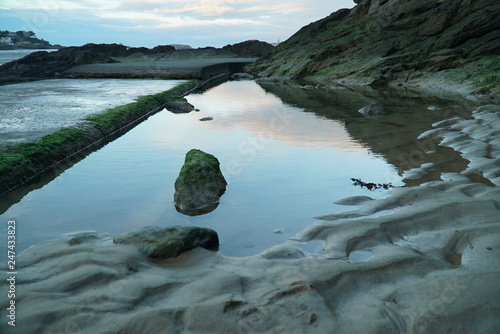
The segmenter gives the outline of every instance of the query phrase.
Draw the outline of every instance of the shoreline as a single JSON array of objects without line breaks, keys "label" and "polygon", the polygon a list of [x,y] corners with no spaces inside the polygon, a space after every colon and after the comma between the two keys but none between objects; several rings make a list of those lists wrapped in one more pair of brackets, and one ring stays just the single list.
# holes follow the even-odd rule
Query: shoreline
[{"label": "shoreline", "polygon": [[373,87],[371,84],[374,78],[343,78],[330,80],[322,77],[310,77],[298,79],[284,76],[262,76],[250,70],[250,73],[267,84],[282,83],[296,85],[299,81],[310,85],[313,84],[319,86],[322,90],[325,87],[343,87],[347,88],[352,87],[366,88],[376,90],[403,90],[407,89],[435,94],[439,92],[446,94],[455,94],[471,101],[485,103],[500,104],[500,95],[492,95],[476,93],[473,86],[460,85],[452,81],[446,81],[429,78],[417,79],[409,83],[404,83],[396,81],[389,82],[385,87]]},{"label": "shoreline", "polygon": [[[393,189],[385,199],[346,198],[338,202],[354,210],[324,217],[291,240],[252,257],[234,258],[198,248],[170,260],[148,260],[136,246],[113,244],[109,235],[97,234],[78,245],[68,243],[75,234],[34,245],[17,256],[18,289],[16,293],[17,327],[25,333],[51,333],[67,327],[85,333],[121,333],[154,332],[161,328],[170,333],[324,333],[326,329],[341,333],[361,332],[366,333],[494,332],[499,329],[500,291],[497,281],[500,270],[500,195],[499,160],[494,154],[500,150],[497,134],[500,130],[500,107],[491,105],[476,108],[471,119],[457,117],[434,124],[434,129],[420,135],[442,138],[441,145],[454,148],[470,160],[470,168],[463,172],[444,174],[441,181],[432,181],[420,186]],[[310,253],[300,250],[300,244],[318,240],[324,243],[323,249]],[[496,186],[475,182],[467,177],[479,173]],[[0,313],[5,320],[6,296],[0,295]],[[5,321],[0,324],[1,329],[8,328]]]},{"label": "shoreline", "polygon": [[0,198],[23,185],[28,184],[42,175],[68,159],[81,159],[116,135],[122,134],[151,115],[163,109],[172,98],[186,95],[195,90],[209,85],[219,77],[213,78],[201,81],[197,80],[192,80],[161,93],[141,97],[129,104],[109,109],[101,114],[87,118],[85,123],[69,128],[65,128],[48,135],[35,142],[22,143],[9,146],[0,151],[0,157],[2,161],[0,165]]},{"label": "shoreline", "polygon": [[39,44],[41,45],[34,45],[30,46],[24,45],[0,45],[0,51],[9,50],[36,50],[38,49],[43,50],[54,49],[52,50],[60,49],[64,48],[64,46],[56,45],[43,45]]}]

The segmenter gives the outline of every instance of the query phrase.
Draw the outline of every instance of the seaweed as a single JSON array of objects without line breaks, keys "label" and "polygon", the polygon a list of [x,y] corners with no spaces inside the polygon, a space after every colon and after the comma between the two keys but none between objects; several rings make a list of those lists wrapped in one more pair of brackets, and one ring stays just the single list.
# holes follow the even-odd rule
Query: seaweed
[{"label": "seaweed", "polygon": [[383,189],[387,190],[395,187],[390,183],[384,183],[386,184],[378,183],[368,183],[361,180],[362,179],[351,178],[351,181],[353,181],[353,185],[368,189],[368,190],[373,191],[379,189]]}]

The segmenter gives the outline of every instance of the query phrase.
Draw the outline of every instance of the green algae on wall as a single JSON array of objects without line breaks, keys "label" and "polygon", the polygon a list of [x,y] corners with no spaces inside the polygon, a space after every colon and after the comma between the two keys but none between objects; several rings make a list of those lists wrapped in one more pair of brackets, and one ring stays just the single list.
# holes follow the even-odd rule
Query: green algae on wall
[{"label": "green algae on wall", "polygon": [[37,142],[16,144],[8,146],[0,152],[0,196],[5,193],[28,181],[45,170],[81,150],[100,141],[120,129],[145,117],[161,108],[170,99],[176,96],[183,95],[197,87],[198,81],[189,81],[164,92],[138,98],[136,102],[110,109],[102,114],[86,117],[87,122],[77,127],[62,129],[45,136]]}]

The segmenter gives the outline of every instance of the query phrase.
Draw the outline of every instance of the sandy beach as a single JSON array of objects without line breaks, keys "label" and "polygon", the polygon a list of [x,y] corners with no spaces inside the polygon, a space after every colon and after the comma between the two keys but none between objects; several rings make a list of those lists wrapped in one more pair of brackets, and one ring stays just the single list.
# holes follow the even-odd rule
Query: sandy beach
[{"label": "sandy beach", "polygon": [[[317,222],[285,244],[278,245],[256,256],[244,258],[230,258],[198,247],[172,260],[150,261],[134,245],[113,245],[112,236],[91,233],[87,242],[77,245],[68,245],[69,236],[34,246],[17,257],[15,328],[7,324],[9,301],[5,292],[0,295],[1,333],[310,333],[497,333],[500,329],[500,286],[497,281],[500,276],[500,155],[500,106],[483,106],[474,111],[471,119],[456,118],[434,124],[434,129],[421,135],[442,138],[441,144],[455,149],[472,162],[462,174],[444,174],[441,181],[433,181],[417,187],[395,188],[387,198],[351,197],[335,202],[347,206],[344,213],[320,216]],[[318,239],[324,247],[309,254],[298,247]],[[5,262],[0,269],[7,272]]]}]

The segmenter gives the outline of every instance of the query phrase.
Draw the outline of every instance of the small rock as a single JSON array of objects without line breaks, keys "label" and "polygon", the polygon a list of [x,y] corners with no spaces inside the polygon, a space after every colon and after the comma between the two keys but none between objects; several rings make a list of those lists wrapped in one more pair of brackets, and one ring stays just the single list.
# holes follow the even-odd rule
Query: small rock
[{"label": "small rock", "polygon": [[313,314],[310,314],[308,322],[310,325],[314,325],[317,319],[317,315],[315,313],[311,313]]},{"label": "small rock", "polygon": [[273,233],[278,234],[283,234],[283,230],[279,229],[277,229],[273,231],[275,232]]},{"label": "small rock", "polygon": [[436,106],[429,106],[427,109],[433,111],[438,110],[442,109]]},{"label": "small rock", "polygon": [[334,204],[350,206],[356,206],[373,200],[373,198],[366,196],[352,196],[344,198],[338,200],[334,202]]},{"label": "small rock", "polygon": [[235,73],[230,77],[234,80],[253,80],[254,78],[254,76],[250,74],[246,73]]},{"label": "small rock", "polygon": [[387,114],[387,112],[381,103],[377,102],[376,102],[362,108],[358,110],[362,115],[368,118],[372,116],[376,116],[385,115]]},{"label": "small rock", "polygon": [[169,111],[176,113],[188,113],[196,109],[183,97],[176,96],[171,98],[166,102],[166,106]]},{"label": "small rock", "polygon": [[73,237],[67,241],[68,245],[72,246],[77,245],[84,243],[88,243],[89,242],[98,240],[98,234],[95,232],[81,232],[76,234]]},{"label": "small rock", "polygon": [[199,121],[210,121],[214,119],[213,117],[202,117],[204,118],[200,118]]},{"label": "small rock", "polygon": [[216,250],[219,245],[219,241],[217,233],[212,229],[190,226],[159,227],[155,226],[148,226],[137,231],[116,236],[112,239],[114,244],[131,244],[138,245],[147,257],[158,259],[164,259],[176,257],[183,253],[193,249],[197,247],[201,247],[210,250]]}]

